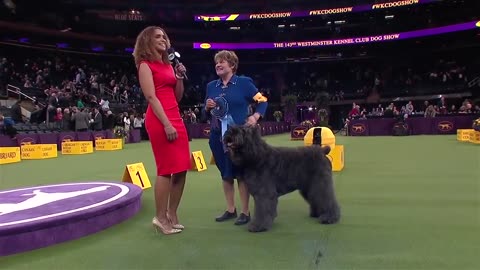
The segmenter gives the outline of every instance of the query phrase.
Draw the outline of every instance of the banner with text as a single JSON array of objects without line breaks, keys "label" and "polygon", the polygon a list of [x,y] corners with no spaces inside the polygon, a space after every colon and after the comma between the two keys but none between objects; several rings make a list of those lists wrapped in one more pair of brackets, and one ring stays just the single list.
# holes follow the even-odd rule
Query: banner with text
[{"label": "banner with text", "polygon": [[308,41],[280,42],[245,43],[215,43],[199,42],[193,43],[193,48],[196,49],[268,49],[291,48],[321,47],[326,46],[332,46],[345,45],[360,44],[408,39],[420,37],[436,35],[453,32],[475,29],[480,27],[480,21],[469,22],[441,27],[418,30],[406,32],[394,33],[377,35],[373,36],[355,37],[339,39]]},{"label": "banner with text", "polygon": [[20,147],[0,147],[0,165],[2,164],[6,164],[20,162],[21,160],[21,158]]},{"label": "banner with text", "polygon": [[304,11],[291,11],[281,12],[259,13],[237,14],[232,13],[230,14],[221,14],[199,15],[194,15],[194,21],[207,21],[209,22],[226,21],[255,20],[264,19],[279,19],[283,18],[306,17],[323,15],[338,14],[358,12],[368,11],[382,9],[386,9],[423,4],[439,1],[441,0],[398,0],[400,1],[395,1],[373,4],[340,7],[320,9]]}]

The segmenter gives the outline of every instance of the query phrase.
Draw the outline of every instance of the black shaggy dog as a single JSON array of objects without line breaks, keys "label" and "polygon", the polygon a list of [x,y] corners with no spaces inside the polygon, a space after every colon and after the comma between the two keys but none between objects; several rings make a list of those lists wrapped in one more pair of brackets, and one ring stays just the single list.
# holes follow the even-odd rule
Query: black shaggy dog
[{"label": "black shaggy dog", "polygon": [[331,163],[326,156],[330,152],[330,147],[315,146],[292,148],[270,146],[263,140],[257,127],[236,126],[229,129],[223,137],[233,163],[243,169],[243,178],[255,202],[255,211],[253,219],[248,228],[252,232],[258,232],[265,231],[270,229],[277,214],[278,197],[297,190],[310,205],[310,216],[317,218],[323,224],[333,224],[338,222],[340,218],[340,209],[336,199],[333,184]]}]

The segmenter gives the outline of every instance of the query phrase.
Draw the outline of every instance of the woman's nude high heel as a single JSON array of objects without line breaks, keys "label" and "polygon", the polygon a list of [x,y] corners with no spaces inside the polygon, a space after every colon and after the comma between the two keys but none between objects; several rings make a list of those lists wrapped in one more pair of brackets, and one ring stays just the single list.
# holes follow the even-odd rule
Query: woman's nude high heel
[{"label": "woman's nude high heel", "polygon": [[169,215],[167,213],[167,218],[170,222],[171,224],[172,222],[172,226],[175,230],[176,229],[184,230],[185,228],[185,226],[181,224],[173,224],[172,220],[171,220]]},{"label": "woman's nude high heel", "polygon": [[185,226],[181,224],[175,224],[171,226],[175,229],[184,230],[185,228]]},{"label": "woman's nude high heel", "polygon": [[163,224],[160,223],[157,217],[154,217],[152,221],[152,224],[157,233],[158,233],[160,229],[160,232],[166,235],[174,234],[182,232],[182,230],[174,228],[169,230],[165,228]]}]

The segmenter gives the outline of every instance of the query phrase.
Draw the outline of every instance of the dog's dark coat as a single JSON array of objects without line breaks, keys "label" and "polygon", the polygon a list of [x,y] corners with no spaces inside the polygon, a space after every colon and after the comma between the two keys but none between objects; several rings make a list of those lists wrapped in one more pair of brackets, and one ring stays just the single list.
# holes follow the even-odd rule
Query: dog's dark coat
[{"label": "dog's dark coat", "polygon": [[326,156],[330,152],[330,147],[322,147],[318,146],[291,148],[270,146],[262,139],[259,129],[255,127],[245,127],[232,127],[225,133],[224,142],[227,146],[232,162],[243,170],[243,178],[247,185],[249,192],[253,197],[255,202],[255,211],[253,219],[248,228],[252,232],[256,232],[269,230],[277,214],[278,197],[298,189],[303,197],[310,205],[310,216],[317,218],[324,224],[332,224],[338,222],[340,218],[340,209],[336,199],[333,184],[331,163]]}]

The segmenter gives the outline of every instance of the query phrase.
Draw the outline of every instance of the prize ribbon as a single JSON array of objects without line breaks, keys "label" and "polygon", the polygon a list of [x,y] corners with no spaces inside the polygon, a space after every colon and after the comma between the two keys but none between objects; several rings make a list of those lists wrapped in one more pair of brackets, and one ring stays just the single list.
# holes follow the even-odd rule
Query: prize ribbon
[{"label": "prize ribbon", "polygon": [[224,97],[216,97],[214,100],[216,104],[216,107],[211,110],[211,114],[215,117],[220,120],[221,124],[221,131],[222,137],[223,137],[228,127],[228,125],[233,125],[234,123],[232,116],[228,114],[229,106],[228,108],[228,103]]}]

